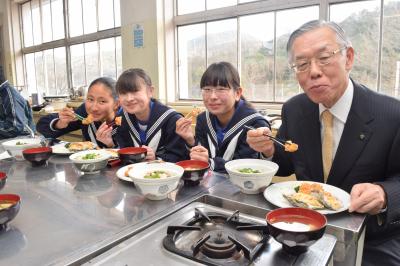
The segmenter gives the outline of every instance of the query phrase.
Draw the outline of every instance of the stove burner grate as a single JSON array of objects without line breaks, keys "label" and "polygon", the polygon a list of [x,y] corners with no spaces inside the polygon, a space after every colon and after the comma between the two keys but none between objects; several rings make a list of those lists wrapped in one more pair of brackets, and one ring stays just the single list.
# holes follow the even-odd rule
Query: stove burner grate
[{"label": "stove burner grate", "polygon": [[[268,229],[266,225],[255,224],[242,221],[239,218],[239,211],[235,211],[231,216],[217,213],[206,213],[201,210],[196,208],[194,217],[182,225],[174,226],[169,226],[167,230],[167,235],[164,239],[163,244],[166,249],[174,253],[196,261],[204,263],[208,265],[247,265],[255,259],[258,255],[259,251],[263,249],[269,238]],[[177,244],[180,241],[185,244]]]}]

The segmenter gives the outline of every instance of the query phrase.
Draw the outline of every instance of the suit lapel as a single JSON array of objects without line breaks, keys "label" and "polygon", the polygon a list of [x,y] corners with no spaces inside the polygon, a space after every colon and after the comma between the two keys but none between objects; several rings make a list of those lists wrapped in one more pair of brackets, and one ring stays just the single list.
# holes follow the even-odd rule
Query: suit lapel
[{"label": "suit lapel", "polygon": [[[303,139],[300,143],[304,143],[303,147],[299,147],[299,149],[303,149],[307,163],[311,173],[310,180],[320,182],[324,182],[323,177],[322,159],[321,144],[320,126],[319,117],[319,112],[318,105],[312,104],[311,110],[303,116],[303,120],[299,121],[298,127],[302,133],[301,135]],[[306,110],[310,108],[303,108]]]},{"label": "suit lapel", "polygon": [[328,179],[328,183],[338,187],[340,187],[342,181],[346,177],[365,147],[372,135],[372,131],[368,124],[374,119],[365,107],[368,105],[368,98],[364,90],[354,83],[354,93],[352,106],[349,113],[337,150]]}]

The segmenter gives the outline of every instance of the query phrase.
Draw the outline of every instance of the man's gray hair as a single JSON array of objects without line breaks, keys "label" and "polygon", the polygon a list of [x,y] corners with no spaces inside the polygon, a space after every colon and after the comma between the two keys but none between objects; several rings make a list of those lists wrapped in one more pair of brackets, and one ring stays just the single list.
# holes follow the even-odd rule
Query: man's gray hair
[{"label": "man's gray hair", "polygon": [[287,52],[289,56],[289,61],[291,61],[292,57],[291,50],[295,39],[304,34],[311,31],[319,28],[326,27],[330,28],[336,35],[337,41],[339,45],[348,47],[352,46],[350,41],[346,35],[344,30],[336,23],[332,21],[317,20],[313,20],[304,24],[294,31],[290,36],[287,45]]}]

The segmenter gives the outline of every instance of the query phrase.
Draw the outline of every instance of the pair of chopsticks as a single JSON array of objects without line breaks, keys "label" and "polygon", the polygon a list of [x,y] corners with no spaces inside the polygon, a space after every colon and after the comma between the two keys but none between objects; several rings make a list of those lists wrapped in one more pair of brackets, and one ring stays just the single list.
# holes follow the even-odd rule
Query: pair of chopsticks
[{"label": "pair of chopsticks", "polygon": [[[263,135],[268,137],[273,141],[278,144],[284,147],[285,147],[285,143],[289,143],[288,142],[282,139],[274,137],[268,134],[264,133],[263,134]],[[250,126],[244,125],[243,127],[249,130],[256,130],[256,128]]]},{"label": "pair of chopsticks", "polygon": [[76,118],[81,121],[83,121],[85,118],[76,113],[74,113]]}]

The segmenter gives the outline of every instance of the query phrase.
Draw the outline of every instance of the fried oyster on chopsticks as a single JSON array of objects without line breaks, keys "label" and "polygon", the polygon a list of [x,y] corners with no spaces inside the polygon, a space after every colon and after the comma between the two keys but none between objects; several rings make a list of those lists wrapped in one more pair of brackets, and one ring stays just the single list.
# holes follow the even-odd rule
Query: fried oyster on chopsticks
[{"label": "fried oyster on chopsticks", "polygon": [[82,120],[82,124],[87,125],[91,124],[94,120],[92,115],[90,113],[87,117]]},{"label": "fried oyster on chopsticks", "polygon": [[310,183],[304,182],[299,186],[294,189],[297,193],[289,194],[283,194],[284,197],[294,206],[312,209],[322,209],[324,208],[332,210],[338,210],[342,208],[342,204],[339,199],[323,189],[322,185],[315,183]]}]

